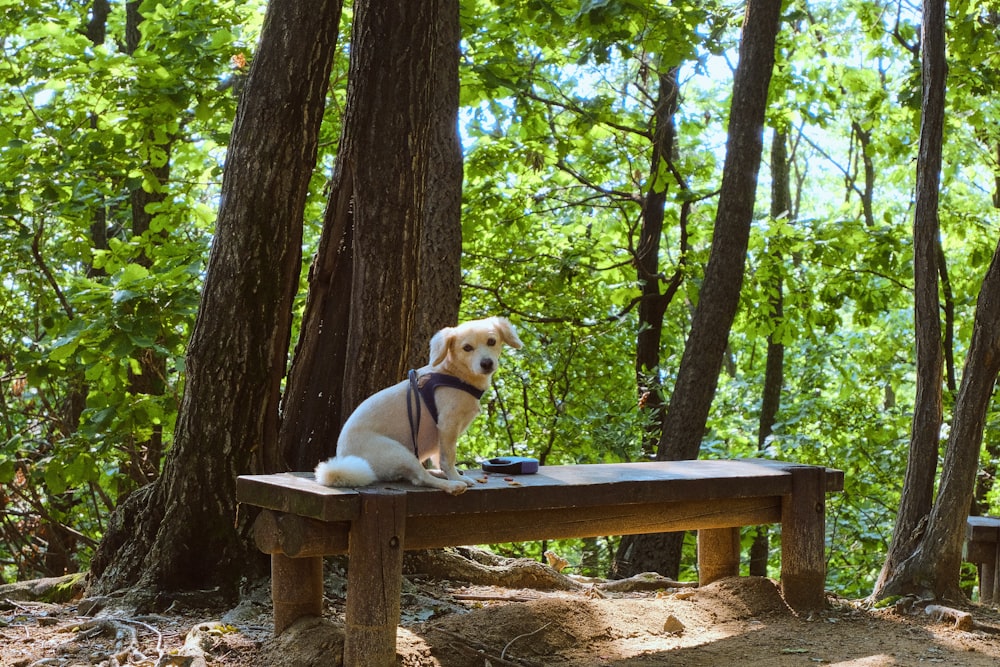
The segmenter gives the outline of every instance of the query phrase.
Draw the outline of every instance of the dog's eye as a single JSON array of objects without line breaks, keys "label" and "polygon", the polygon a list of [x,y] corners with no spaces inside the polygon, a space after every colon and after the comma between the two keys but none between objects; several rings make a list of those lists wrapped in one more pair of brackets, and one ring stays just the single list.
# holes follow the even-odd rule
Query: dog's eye
[{"label": "dog's eye", "polygon": [[497,342],[495,338],[489,338],[487,342],[487,345],[491,347],[496,345]]},{"label": "dog's eye", "polygon": [[471,352],[475,349],[473,345],[469,344],[465,344],[462,349],[466,352]]}]

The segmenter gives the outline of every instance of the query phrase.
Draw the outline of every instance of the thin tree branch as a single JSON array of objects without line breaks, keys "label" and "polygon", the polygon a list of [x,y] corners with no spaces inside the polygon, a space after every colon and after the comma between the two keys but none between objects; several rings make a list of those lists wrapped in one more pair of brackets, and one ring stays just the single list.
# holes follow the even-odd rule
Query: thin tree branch
[{"label": "thin tree branch", "polygon": [[41,253],[41,240],[44,230],[44,219],[42,219],[33,237],[32,244],[32,255],[36,263],[46,280],[54,291],[65,313],[70,320],[74,319],[74,310],[67,300],[54,276],[48,267]]}]

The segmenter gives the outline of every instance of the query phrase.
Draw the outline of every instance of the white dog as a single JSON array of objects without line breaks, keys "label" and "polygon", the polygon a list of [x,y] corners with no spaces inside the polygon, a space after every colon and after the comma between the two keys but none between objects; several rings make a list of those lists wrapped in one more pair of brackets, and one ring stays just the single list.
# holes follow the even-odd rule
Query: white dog
[{"label": "white dog", "polygon": [[[434,487],[455,495],[461,494],[475,482],[463,476],[455,467],[457,439],[464,433],[480,410],[480,399],[497,367],[503,343],[518,350],[523,345],[511,324],[504,318],[495,317],[468,322],[436,332],[430,343],[430,364],[410,373],[410,378],[376,393],[361,403],[345,423],[338,440],[336,456],[320,463],[315,470],[316,480],[327,486],[340,487],[364,486],[379,481],[406,480],[416,485]],[[421,463],[432,457],[437,457],[443,478],[431,474]]]}]

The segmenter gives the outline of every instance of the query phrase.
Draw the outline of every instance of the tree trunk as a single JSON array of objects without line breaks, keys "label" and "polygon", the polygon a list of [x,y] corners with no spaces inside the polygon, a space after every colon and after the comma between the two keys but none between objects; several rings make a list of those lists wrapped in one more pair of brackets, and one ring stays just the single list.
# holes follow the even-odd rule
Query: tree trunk
[{"label": "tree trunk", "polygon": [[919,543],[910,555],[890,570],[888,561],[872,597],[877,600],[893,595],[915,593],[922,597],[958,600],[964,599],[959,585],[966,520],[972,502],[986,416],[1000,369],[1000,244],[998,244],[978,297],[972,338],[963,373],[942,468],[943,472],[937,499]]},{"label": "tree trunk", "polygon": [[648,414],[648,425],[643,450],[652,452],[659,438],[662,425],[664,404],[660,376],[660,348],[664,314],[670,297],[661,293],[659,255],[669,178],[669,163],[672,159],[676,134],[674,118],[677,111],[679,95],[678,68],[672,67],[659,77],[659,86],[653,120],[653,141],[649,182],[650,187],[643,201],[642,220],[635,260],[642,296],[639,306],[639,317],[636,350],[636,374],[641,404]]},{"label": "tree trunk", "polygon": [[737,311],[753,214],[762,147],[762,133],[769,85],[774,63],[774,49],[780,16],[780,2],[773,0],[751,0],[747,6],[739,63],[735,75],[725,164],[711,250],[701,291],[668,409],[658,452],[660,461],[697,458],[726,348],[730,327]]},{"label": "tree trunk", "polygon": [[[784,346],[776,330],[769,335],[767,349],[764,384],[762,388],[761,405],[758,426],[758,452],[762,455],[766,454],[768,438],[772,435],[780,405],[784,365]],[[787,149],[788,135],[784,130],[775,130],[771,147],[771,218],[775,220],[783,218],[789,219],[793,217],[790,182],[790,172]],[[775,268],[770,287],[767,291],[772,292],[771,305],[775,328],[780,327],[783,320],[783,282],[780,268],[785,260],[780,250],[771,249],[768,259]],[[769,530],[767,526],[759,526],[756,531],[750,551],[749,572],[750,576],[767,576],[767,566],[769,551]]]},{"label": "tree trunk", "polygon": [[944,320],[943,343],[943,357],[945,384],[948,390],[953,396],[957,390],[957,383],[955,370],[954,349],[955,319],[955,299],[947,268],[947,260],[939,234],[936,240],[936,251],[938,259],[938,270],[941,283],[941,295],[944,299],[943,308]]},{"label": "tree trunk", "polygon": [[301,256],[302,220],[310,175],[313,169],[340,16],[339,2],[305,4],[294,0],[273,0],[268,8],[260,43],[237,113],[225,169],[215,238],[208,264],[203,295],[187,353],[185,388],[174,437],[161,478],[132,495],[118,508],[92,563],[92,593],[105,593],[128,586],[137,601],[159,592],[219,586],[230,593],[255,560],[235,524],[235,479],[238,474],[260,470],[260,456],[274,447],[277,435],[278,397],[289,342],[292,299],[297,287]]},{"label": "tree trunk", "polygon": [[[980,474],[977,478],[977,485],[974,502],[970,514],[981,515],[987,506],[987,496],[991,491],[998,472],[997,461],[1000,461],[1000,444],[993,439],[986,441],[986,448],[987,452],[986,461]],[[1000,168],[996,169],[995,189],[992,199],[994,208],[1000,208]],[[997,157],[1000,158],[1000,144],[997,144]],[[949,381],[949,389],[953,391],[951,383]],[[946,346],[946,359],[948,358]]]},{"label": "tree trunk", "polygon": [[947,68],[945,57],[945,0],[923,0],[922,115],[917,167],[916,202],[914,217],[914,302],[917,384],[908,460],[899,509],[888,554],[872,594],[876,599],[899,587],[899,566],[912,555],[926,535],[926,523],[932,507],[942,416],[942,380],[943,364],[938,283],[938,253],[939,235],[938,208]]},{"label": "tree trunk", "polygon": [[[725,353],[730,328],[738,306],[755,199],[757,180],[763,144],[762,134],[781,6],[779,0],[750,0],[747,5],[739,60],[734,79],[725,165],[711,251],[697,305],[666,415],[657,453],[658,460],[692,459],[697,457]],[[679,571],[683,534],[624,537],[619,552],[632,554],[627,568],[634,572],[655,571],[675,579]]]},{"label": "tree trunk", "polygon": [[460,290],[462,156],[457,134],[459,17],[457,0],[436,0],[432,2],[386,3],[362,1],[355,4],[349,91],[341,141],[319,249],[310,271],[309,294],[285,398],[281,439],[282,465],[307,471],[333,452],[340,427],[355,406],[370,394],[405,377],[407,369],[427,364],[429,339],[436,330],[457,322]]},{"label": "tree trunk", "polygon": [[[659,373],[660,347],[664,313],[677,288],[674,284],[663,294],[660,289],[659,246],[662,234],[667,191],[669,166],[674,148],[676,130],[674,118],[678,108],[679,96],[678,67],[673,67],[659,77],[659,86],[653,120],[654,131],[650,170],[650,189],[644,198],[639,243],[636,253],[637,276],[641,285],[642,297],[639,307],[639,330],[637,334],[636,359],[637,384],[640,394],[640,405],[649,413],[644,450],[653,452],[660,436],[665,407]],[[634,536],[625,536],[620,543],[611,567],[610,575],[616,578],[625,578],[647,571],[641,568],[653,558],[660,547],[658,543],[634,544]]]},{"label": "tree trunk", "polygon": [[861,196],[862,210],[866,226],[870,228],[874,227],[875,223],[873,210],[875,173],[874,162],[871,156],[872,151],[871,144],[871,129],[865,129],[859,121],[852,121],[852,130],[858,141],[858,152],[863,165],[864,175],[864,187]]}]

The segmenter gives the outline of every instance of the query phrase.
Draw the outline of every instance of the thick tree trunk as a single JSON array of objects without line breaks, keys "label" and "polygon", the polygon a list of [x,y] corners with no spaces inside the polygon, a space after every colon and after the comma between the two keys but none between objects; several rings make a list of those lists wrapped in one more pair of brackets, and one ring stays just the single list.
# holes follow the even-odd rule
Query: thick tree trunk
[{"label": "thick tree trunk", "polygon": [[220,211],[200,306],[187,354],[185,389],[175,431],[175,438],[160,479],[130,496],[118,509],[92,563],[92,592],[101,593],[129,587],[138,600],[162,591],[220,586],[230,593],[254,560],[235,524],[235,477],[259,469],[261,456],[276,445],[279,389],[285,368],[293,297],[297,286],[301,255],[302,219],[310,174],[313,170],[340,14],[339,2],[306,3],[295,0],[271,0],[260,43],[237,114],[223,180]]},{"label": "thick tree trunk", "polygon": [[281,443],[285,466],[301,470],[311,470],[319,460],[333,454],[340,427],[355,406],[370,394],[405,377],[407,369],[427,363],[429,339],[437,329],[457,322],[460,290],[462,156],[457,134],[459,17],[457,0],[436,0],[432,2],[388,3],[362,1],[355,4],[349,93],[343,131],[320,246],[310,272],[309,295],[285,399]]},{"label": "thick tree trunk", "polygon": [[[757,178],[763,146],[763,129],[769,85],[773,68],[776,37],[780,21],[781,0],[750,0],[747,5],[739,61],[734,79],[725,165],[711,251],[697,305],[666,415],[657,453],[659,461],[697,458],[727,345],[729,331],[738,306],[755,200]],[[655,571],[674,579],[678,576],[683,534],[647,535],[623,538],[619,553],[628,554],[630,572]]]},{"label": "thick tree trunk", "polygon": [[898,578],[897,568],[914,553],[926,534],[926,523],[932,507],[942,420],[942,380],[943,366],[938,279],[938,256],[939,234],[938,209],[947,68],[945,57],[945,0],[924,0],[922,34],[922,114],[917,166],[916,203],[914,217],[914,304],[917,382],[909,452],[900,505],[888,554],[874,589],[873,596],[882,598],[888,590],[898,588],[889,581]]}]

